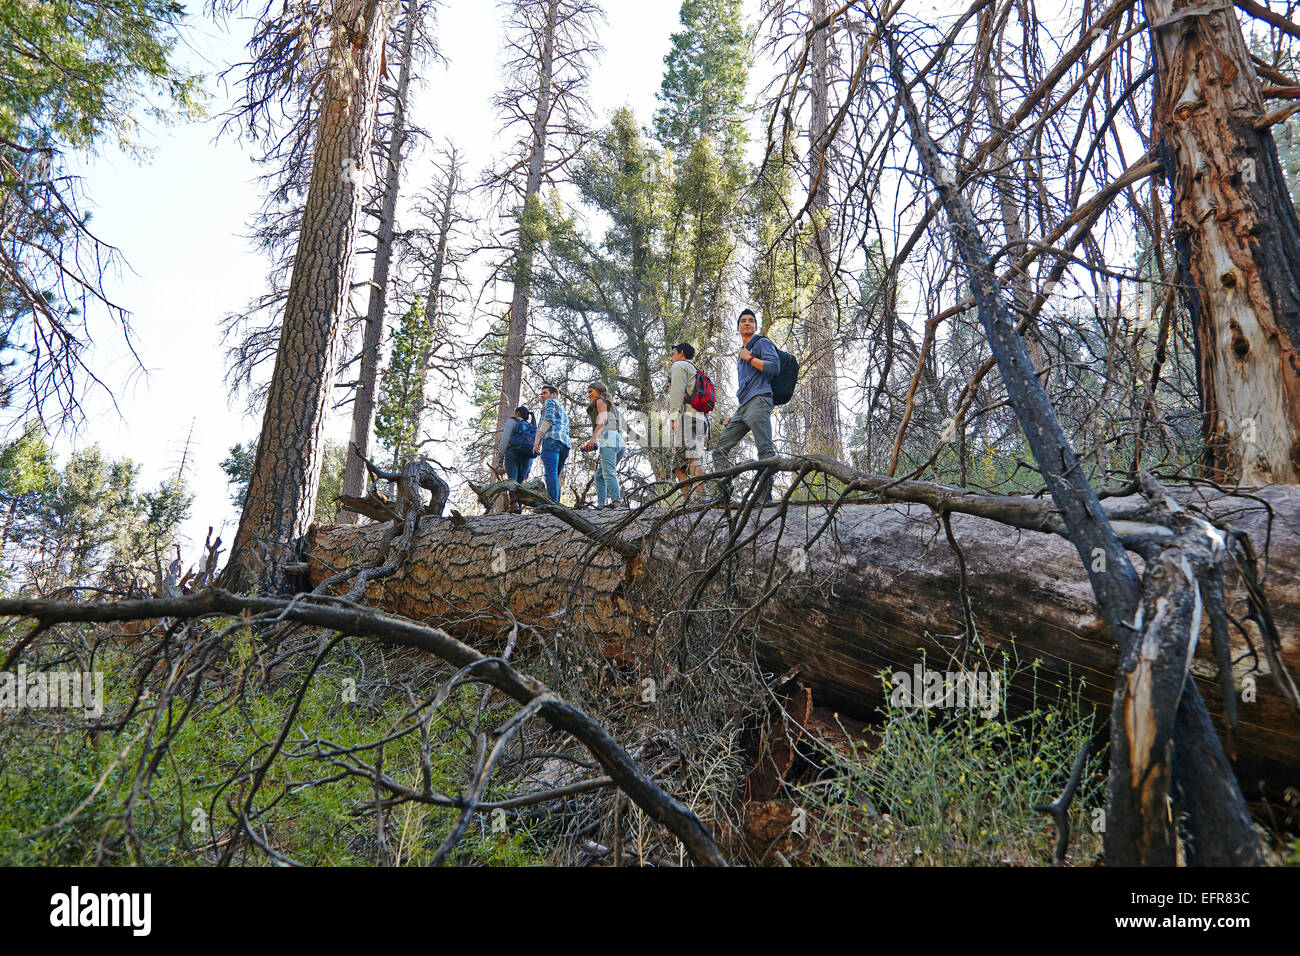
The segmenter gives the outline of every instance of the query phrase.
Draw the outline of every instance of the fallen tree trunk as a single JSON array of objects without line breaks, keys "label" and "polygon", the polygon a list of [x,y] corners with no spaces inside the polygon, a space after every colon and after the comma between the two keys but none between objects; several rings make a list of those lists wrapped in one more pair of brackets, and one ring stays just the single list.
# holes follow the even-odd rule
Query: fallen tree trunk
[{"label": "fallen tree trunk", "polygon": [[[726,594],[708,593],[699,606],[746,608],[772,592],[756,614],[758,655],[765,668],[779,675],[794,671],[819,701],[855,717],[871,718],[889,694],[880,674],[908,671],[925,656],[929,668],[941,670],[964,641],[963,575],[979,642],[991,656],[1005,653],[1022,671],[1007,690],[1009,707],[1018,711],[1069,686],[1099,709],[1099,728],[1108,717],[1117,654],[1072,543],[1057,535],[1018,528],[972,514],[949,515],[958,558],[933,510],[921,504],[844,504],[819,536],[830,510],[824,505],[791,505],[781,523],[775,506],[750,525],[769,524],[730,558]],[[717,558],[729,536],[721,511],[671,516],[651,509],[619,533],[623,543],[645,537],[640,554],[626,558],[548,515],[495,515],[422,522],[403,568],[370,591],[367,599],[391,611],[430,621],[469,639],[495,634],[511,621],[499,610],[504,604],[521,624],[593,642],[604,655],[643,668],[673,642],[697,572]],[[1278,799],[1287,786],[1300,786],[1300,716],[1277,686],[1253,621],[1233,629],[1232,661],[1239,698],[1236,771],[1245,793]],[[1247,497],[1204,494],[1205,513],[1249,535],[1261,559],[1262,584],[1281,638],[1280,660],[1293,673],[1300,672],[1300,486],[1276,486]],[[316,527],[306,544],[313,586],[331,572],[368,563],[380,553],[389,525]],[[1207,631],[1192,666],[1217,726],[1222,730],[1224,707]],[[1228,610],[1240,620],[1247,596],[1242,581],[1233,580],[1226,595]],[[1108,499],[1105,510],[1113,515],[1138,507],[1138,499]],[[613,529],[622,517],[591,512],[585,516],[602,529]]]}]

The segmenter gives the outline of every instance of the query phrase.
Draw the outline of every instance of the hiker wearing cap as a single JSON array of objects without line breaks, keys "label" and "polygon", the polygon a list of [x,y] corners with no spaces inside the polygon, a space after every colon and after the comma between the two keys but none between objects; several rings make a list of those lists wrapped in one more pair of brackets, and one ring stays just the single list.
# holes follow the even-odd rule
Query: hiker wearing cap
[{"label": "hiker wearing cap", "polygon": [[589,403],[587,410],[593,429],[593,438],[580,449],[586,452],[597,451],[599,456],[596,469],[595,482],[598,508],[617,508],[621,506],[620,488],[617,473],[617,465],[625,455],[627,450],[626,442],[621,432],[621,423],[616,409],[609,395],[607,385],[598,381],[590,384],[588,388]]},{"label": "hiker wearing cap", "polygon": [[542,404],[533,451],[536,455],[540,453],[544,469],[547,492],[554,501],[559,502],[560,490],[560,474],[567,460],[571,445],[568,417],[560,401],[559,391],[554,385],[544,384],[540,392]]},{"label": "hiker wearing cap", "polygon": [[[702,455],[709,428],[707,414],[699,409],[711,409],[713,405],[712,384],[694,363],[695,351],[693,344],[683,342],[673,347],[667,410],[671,431],[671,445],[674,450],[673,473],[679,482],[702,474]],[[689,486],[683,496],[688,500],[695,487]]]},{"label": "hiker wearing cap", "polygon": [[[759,460],[776,456],[772,436],[771,416],[774,405],[771,381],[780,371],[781,361],[775,346],[764,336],[757,335],[757,320],[754,312],[747,308],[739,315],[737,327],[742,343],[737,353],[738,410],[727,419],[715,447],[714,457],[715,471],[723,471],[731,466],[731,451],[747,433],[752,432]],[[771,478],[766,476],[759,494],[763,501],[771,501]],[[730,482],[728,478],[722,482],[721,490],[724,495],[730,494]]]}]

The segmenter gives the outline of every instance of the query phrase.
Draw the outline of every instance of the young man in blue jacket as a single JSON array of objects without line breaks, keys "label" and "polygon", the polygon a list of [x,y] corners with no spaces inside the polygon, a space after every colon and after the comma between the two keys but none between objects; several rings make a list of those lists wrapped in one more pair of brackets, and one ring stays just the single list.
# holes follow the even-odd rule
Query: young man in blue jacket
[{"label": "young man in blue jacket", "polygon": [[[714,450],[714,471],[725,470],[731,466],[731,451],[751,430],[759,459],[775,457],[775,448],[772,438],[771,417],[773,406],[772,378],[779,373],[780,361],[775,346],[766,338],[757,336],[757,320],[754,312],[747,308],[738,317],[738,330],[742,343],[737,352],[738,409],[726,422]],[[771,480],[765,482],[760,494],[765,502],[771,499]],[[729,495],[730,480],[723,480],[721,491]]]}]

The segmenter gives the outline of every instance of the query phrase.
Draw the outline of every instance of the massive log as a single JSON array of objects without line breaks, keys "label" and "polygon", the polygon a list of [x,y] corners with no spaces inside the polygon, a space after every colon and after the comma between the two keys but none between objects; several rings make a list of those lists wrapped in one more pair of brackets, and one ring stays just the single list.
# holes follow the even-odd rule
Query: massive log
[{"label": "massive log", "polygon": [[[845,504],[830,521],[824,505],[790,506],[782,523],[775,506],[764,511],[701,601],[703,606],[746,608],[771,592],[754,616],[760,661],[777,675],[794,671],[821,703],[862,719],[873,717],[889,692],[881,674],[908,670],[922,659],[939,671],[964,642],[963,576],[979,644],[992,658],[1004,653],[1022,668],[1008,692],[1008,706],[1016,711],[1070,687],[1098,709],[1098,728],[1106,726],[1117,656],[1073,544],[1055,534],[1025,530],[966,513],[948,516],[960,557],[931,508],[915,504]],[[641,553],[626,558],[550,515],[499,515],[423,521],[402,570],[371,588],[368,599],[395,612],[436,623],[470,640],[496,634],[508,621],[498,608],[505,605],[521,624],[592,643],[604,654],[641,668],[676,640],[682,616],[669,613],[687,604],[700,571],[718,558],[728,538],[728,523],[718,511],[670,516],[652,509],[619,532],[623,541],[641,541]],[[1246,794],[1279,798],[1285,786],[1300,786],[1300,717],[1275,683],[1256,625],[1248,621],[1233,633],[1234,682],[1239,698],[1236,771]],[[1249,535],[1261,557],[1262,584],[1281,637],[1280,659],[1292,673],[1300,673],[1300,486],[1275,486],[1246,497],[1198,495],[1208,513]],[[313,585],[331,571],[366,564],[377,556],[390,525],[313,527],[307,543]],[[1222,731],[1223,705],[1207,632],[1192,670]],[[1228,594],[1229,608],[1240,618],[1247,599],[1243,583],[1234,580]],[[587,512],[584,518],[611,530],[624,516]],[[1136,507],[1136,499],[1107,499],[1112,514]]]}]

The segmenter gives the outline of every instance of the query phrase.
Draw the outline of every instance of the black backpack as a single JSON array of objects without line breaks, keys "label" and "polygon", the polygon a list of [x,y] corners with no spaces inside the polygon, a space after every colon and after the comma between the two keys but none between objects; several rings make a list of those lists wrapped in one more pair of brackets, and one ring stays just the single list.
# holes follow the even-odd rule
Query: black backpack
[{"label": "black backpack", "polygon": [[773,406],[786,405],[792,398],[796,385],[800,368],[799,363],[795,356],[776,347],[767,336],[754,336],[766,339],[772,344],[778,355],[779,361],[779,370],[777,375],[772,378],[770,382],[773,394]]}]

